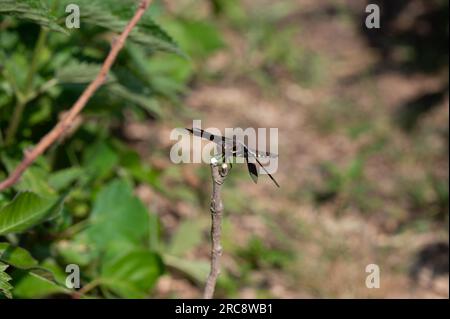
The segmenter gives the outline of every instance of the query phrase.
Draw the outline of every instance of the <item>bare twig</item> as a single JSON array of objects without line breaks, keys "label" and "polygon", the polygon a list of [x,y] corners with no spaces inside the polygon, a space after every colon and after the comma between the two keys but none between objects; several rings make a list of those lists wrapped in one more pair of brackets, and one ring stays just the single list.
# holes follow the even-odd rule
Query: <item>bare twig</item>
[{"label": "bare twig", "polygon": [[99,87],[103,84],[108,73],[118,54],[123,47],[127,38],[132,30],[141,18],[150,4],[152,0],[142,0],[132,19],[128,23],[124,30],[114,43],[97,76],[89,85],[68,112],[66,116],[58,122],[54,128],[42,138],[36,146],[32,150],[25,152],[23,160],[9,176],[9,177],[0,183],[0,191],[10,187],[16,183],[26,169],[56,141],[66,130],[70,128],[72,123],[85,106],[89,100]]},{"label": "bare twig", "polygon": [[211,163],[211,170],[213,185],[211,200],[211,208],[210,206],[212,220],[211,227],[211,268],[205,287],[203,296],[205,299],[209,299],[213,298],[215,288],[218,277],[220,273],[220,258],[222,254],[221,235],[223,205],[221,197],[221,189],[225,179],[229,171],[229,166],[225,165],[227,164],[221,165]]}]

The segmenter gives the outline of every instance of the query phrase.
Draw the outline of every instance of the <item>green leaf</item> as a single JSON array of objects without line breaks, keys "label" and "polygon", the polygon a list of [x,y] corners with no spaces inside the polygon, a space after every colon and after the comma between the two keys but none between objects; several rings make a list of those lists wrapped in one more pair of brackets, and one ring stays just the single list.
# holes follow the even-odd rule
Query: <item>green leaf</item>
[{"label": "green leaf", "polygon": [[[101,68],[101,65],[96,63],[89,63],[85,62],[71,61],[70,63],[58,69],[56,73],[56,78],[60,83],[71,84],[82,84],[89,83],[96,78]],[[115,76],[111,73],[109,73],[106,78],[106,83],[116,80]]]},{"label": "green leaf", "polygon": [[84,172],[83,168],[77,167],[72,167],[66,169],[60,170],[50,175],[49,179],[48,180],[50,186],[57,190],[61,190],[66,188],[69,186],[80,177],[81,177]]},{"label": "green leaf", "polygon": [[134,92],[123,85],[116,83],[107,86],[106,89],[114,95],[118,97],[134,104],[142,108],[147,111],[151,114],[157,117],[161,117],[161,110],[160,106],[156,100],[146,95],[141,94]]},{"label": "green leaf", "polygon": [[21,1],[11,0],[0,0],[0,14],[9,14],[15,16],[20,19],[25,19],[45,27],[49,28],[51,30],[60,32],[65,34],[69,34],[65,29],[58,25],[57,19],[50,11],[41,1],[35,0],[25,0]]},{"label": "green leaf", "polygon": [[37,166],[34,166],[27,169],[27,171],[23,174],[22,178],[19,183],[14,188],[20,191],[30,191],[41,194],[46,196],[55,195],[55,191],[50,187],[47,181],[48,173],[45,169]]},{"label": "green leaf", "polygon": [[133,191],[130,185],[124,181],[120,180],[114,180],[103,189],[98,195],[95,201],[90,221],[90,225],[87,231],[88,239],[94,244],[96,248],[101,250],[106,248],[115,242],[120,242],[136,244],[141,244],[148,241],[149,225],[149,216],[147,210],[141,201],[133,195]]},{"label": "green leaf", "polygon": [[115,151],[107,142],[100,140],[93,144],[87,148],[84,154],[83,161],[83,166],[87,169],[89,174],[95,174],[96,176],[103,177],[109,173],[117,164],[119,160],[118,156]]},{"label": "green leaf", "polygon": [[128,171],[133,178],[142,183],[150,184],[155,190],[160,190],[161,188],[160,172],[153,168],[146,162],[141,160],[141,158],[137,152],[130,150],[126,149],[121,151],[120,156],[121,161],[120,165]]},{"label": "green leaf", "polygon": [[22,232],[49,218],[54,216],[59,213],[62,207],[63,198],[58,199],[46,198],[41,197],[31,192],[24,192],[18,194],[12,202],[4,207],[0,211],[0,235],[12,233]]},{"label": "green leaf", "polygon": [[0,260],[3,262],[13,266],[17,268],[23,269],[27,269],[35,267],[39,264],[31,255],[28,251],[22,248],[13,246],[8,243],[0,243]]},{"label": "green leaf", "polygon": [[[143,89],[136,85],[134,89],[138,92],[145,92],[147,88],[151,89],[150,93],[154,96],[164,96],[178,106],[178,99],[179,95],[185,92],[187,82],[192,75],[194,68],[192,61],[183,58],[175,55],[154,55],[149,59],[142,48],[131,43],[126,49],[129,59],[128,69],[142,82]],[[121,83],[130,83],[127,81],[121,81]]]},{"label": "green leaf", "polygon": [[23,90],[26,80],[26,74],[29,67],[29,62],[24,54],[14,51],[8,54],[4,51],[0,51],[0,59],[2,62],[2,76],[7,80],[9,85],[11,88],[11,93],[17,94],[21,90]]},{"label": "green leaf", "polygon": [[210,22],[203,20],[179,20],[173,21],[168,21],[165,25],[166,29],[176,38],[182,48],[186,51],[188,55],[198,57],[205,57],[224,47],[224,42],[217,26]]},{"label": "green leaf", "polygon": [[149,291],[154,285],[159,277],[164,271],[163,263],[159,255],[155,253],[140,249],[137,249],[115,257],[104,264],[101,270],[101,277],[100,281],[102,285],[121,297],[126,298],[142,298],[146,297]]},{"label": "green leaf", "polygon": [[49,260],[44,261],[40,268],[29,270],[16,270],[13,274],[14,282],[14,288],[13,292],[15,296],[22,298],[41,298],[58,293],[68,293],[71,291],[63,285],[59,283],[64,281],[67,274],[64,273],[54,261],[49,259]]},{"label": "green leaf", "polygon": [[8,267],[9,266],[0,262],[0,293],[10,299],[12,298],[12,294],[11,291],[14,287],[8,282],[12,279],[5,271]]},{"label": "green leaf", "polygon": [[151,74],[150,81],[155,90],[163,92],[167,94],[169,92],[183,92],[185,89],[184,85],[188,82],[194,71],[192,61],[188,61],[174,55],[170,56],[164,56],[161,55],[152,57],[149,61],[146,61],[146,66],[145,70],[147,74]]},{"label": "green leaf", "polygon": [[[51,188],[47,182],[48,172],[45,161],[40,161],[42,162],[36,163],[27,169],[22,176],[19,182],[12,187],[18,191],[29,191],[40,194],[43,196],[51,196],[55,195],[55,191]],[[8,158],[5,154],[1,158],[3,163],[6,167],[8,172],[11,173],[19,163],[19,161]]]},{"label": "green leaf", "polygon": [[[126,86],[119,83],[117,78],[113,73],[109,73],[105,84],[102,89],[107,91],[108,93],[125,101],[136,105],[142,108],[151,114],[157,116],[161,116],[161,110],[159,105],[155,99],[146,94],[136,92]],[[91,82],[97,75],[100,70],[101,66],[100,64],[87,63],[83,62],[71,62],[70,64],[61,68],[56,74],[57,82],[68,84],[83,84]]]},{"label": "green leaf", "polygon": [[119,158],[114,149],[109,146],[106,142],[102,141],[98,141],[87,148],[84,153],[83,162],[83,166],[87,171],[87,176],[94,178],[102,178],[106,176],[112,172],[113,168],[118,164]]},{"label": "green leaf", "polygon": [[[113,2],[109,1],[81,0],[77,0],[77,4],[82,8],[80,11],[80,19],[83,24],[100,27],[118,34],[122,32],[131,17],[134,13],[136,3],[128,1],[117,1]],[[145,15],[138,25],[134,28],[129,37],[129,41],[143,46],[151,51],[161,51],[170,52],[182,55],[183,54],[173,39],[160,27],[155,23],[149,15]],[[71,0],[62,1],[65,4],[71,3]]]}]

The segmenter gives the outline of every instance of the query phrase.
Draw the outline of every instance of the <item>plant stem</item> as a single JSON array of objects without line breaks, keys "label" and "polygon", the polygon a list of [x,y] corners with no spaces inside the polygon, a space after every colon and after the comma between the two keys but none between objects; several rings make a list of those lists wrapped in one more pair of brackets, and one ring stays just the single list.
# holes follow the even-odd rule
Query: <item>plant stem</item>
[{"label": "plant stem", "polygon": [[209,276],[208,276],[203,295],[204,299],[209,299],[213,298],[215,288],[218,277],[220,273],[220,258],[222,254],[221,238],[221,234],[223,207],[221,196],[221,189],[229,170],[228,166],[223,167],[223,166],[211,163],[211,171],[213,183],[213,189],[211,199],[211,206],[210,206],[212,222],[211,227],[211,267]]},{"label": "plant stem", "polygon": [[27,104],[29,95],[32,90],[33,79],[36,72],[39,57],[40,57],[42,49],[44,48],[48,32],[48,29],[41,28],[35,47],[32,58],[30,68],[29,68],[25,82],[24,91],[24,97],[16,96],[17,101],[15,106],[11,120],[8,128],[6,132],[5,141],[5,145],[11,145],[14,141],[16,133],[22,119],[23,113]]}]

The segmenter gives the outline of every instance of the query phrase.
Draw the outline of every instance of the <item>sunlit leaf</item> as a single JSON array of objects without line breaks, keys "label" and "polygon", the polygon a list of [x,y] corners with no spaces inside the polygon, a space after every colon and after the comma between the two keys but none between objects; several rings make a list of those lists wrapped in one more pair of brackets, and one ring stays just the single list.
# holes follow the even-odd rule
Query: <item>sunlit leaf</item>
[{"label": "sunlit leaf", "polygon": [[162,261],[158,254],[144,250],[133,250],[133,251],[120,255],[104,264],[101,271],[101,281],[103,285],[119,296],[125,298],[145,298],[156,282],[159,276],[163,273],[164,269]]},{"label": "sunlit leaf", "polygon": [[34,226],[51,217],[53,217],[61,211],[63,198],[56,199],[52,198],[43,198],[31,192],[24,192],[18,194],[14,200],[0,210],[0,235],[12,233],[22,232]]},{"label": "sunlit leaf", "polygon": [[12,294],[11,291],[13,287],[9,282],[12,278],[4,271],[8,268],[8,265],[4,264],[5,263],[0,262],[0,293],[10,299],[12,298]]},{"label": "sunlit leaf", "polygon": [[88,239],[93,243],[97,249],[105,249],[114,242],[128,242],[138,244],[142,244],[148,240],[149,224],[149,216],[147,210],[140,200],[133,195],[133,191],[130,185],[124,181],[120,180],[115,180],[103,188],[96,198],[91,216],[90,225],[87,231]]}]

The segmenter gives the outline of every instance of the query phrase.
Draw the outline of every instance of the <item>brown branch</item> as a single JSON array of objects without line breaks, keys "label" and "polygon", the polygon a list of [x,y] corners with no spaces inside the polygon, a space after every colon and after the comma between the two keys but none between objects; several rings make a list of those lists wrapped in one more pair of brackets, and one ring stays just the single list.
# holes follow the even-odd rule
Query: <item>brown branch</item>
[{"label": "brown branch", "polygon": [[132,30],[141,18],[150,4],[152,0],[142,0],[132,19],[128,23],[123,31],[116,41],[112,44],[111,49],[100,70],[97,76],[89,85],[68,112],[66,116],[58,122],[54,128],[42,138],[36,146],[31,150],[25,152],[23,160],[9,176],[9,177],[0,183],[0,191],[7,189],[16,183],[27,168],[54,143],[62,136],[64,132],[70,128],[72,123],[85,106],[89,100],[96,91],[104,82],[108,73],[118,54],[123,47],[127,38]]},{"label": "brown branch", "polygon": [[229,171],[229,166],[211,163],[211,171],[213,183],[213,187],[211,199],[211,204],[210,208],[212,221],[211,226],[211,267],[209,275],[207,279],[203,295],[204,299],[209,299],[213,298],[215,288],[218,277],[220,273],[220,258],[222,254],[221,235],[223,205],[221,197],[221,189],[225,179]]}]

